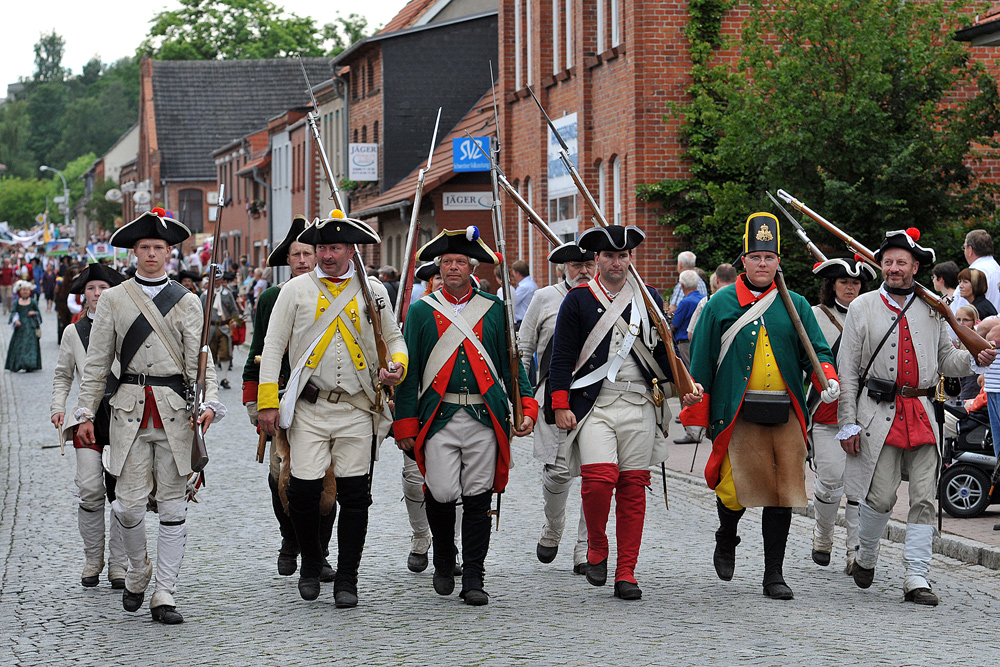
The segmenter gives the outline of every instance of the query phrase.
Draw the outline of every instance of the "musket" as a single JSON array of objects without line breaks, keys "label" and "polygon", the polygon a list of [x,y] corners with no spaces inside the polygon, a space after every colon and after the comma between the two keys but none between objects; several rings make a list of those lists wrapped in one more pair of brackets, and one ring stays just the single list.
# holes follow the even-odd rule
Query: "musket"
[{"label": "musket", "polygon": [[[958,323],[950,307],[946,304],[930,290],[914,280],[915,295],[943,318],[974,357],[978,357],[981,352],[995,347],[992,343],[988,342],[974,330]],[[846,233],[785,191],[778,189],[777,197],[811,218],[838,238],[845,242],[852,251],[877,269],[882,269],[874,257],[874,253],[860,242]]]},{"label": "musket", "polygon": [[801,225],[782,205],[769,191],[765,191],[767,195],[774,204],[784,215],[788,221],[792,224],[796,234],[805,244],[807,248],[819,262],[823,262],[827,261],[827,257],[810,239]]},{"label": "musket", "polygon": [[203,312],[203,320],[196,378],[191,392],[192,400],[188,407],[192,414],[194,434],[191,456],[191,467],[193,472],[200,473],[205,467],[209,460],[202,427],[198,422],[198,409],[204,403],[206,395],[206,377],[209,355],[211,316],[214,301],[216,280],[222,275],[218,263],[218,259],[223,211],[226,204],[224,183],[220,183],[219,188],[215,230],[213,237],[213,246],[208,268],[209,282]]},{"label": "musket", "polygon": [[[360,248],[355,243],[353,261],[359,282],[368,320],[372,327],[376,346],[378,369],[388,369],[392,362],[383,333],[380,312],[387,305],[380,299],[376,299],[368,280],[367,271],[362,260]],[[320,162],[330,189],[330,198],[334,203],[337,210],[346,213],[341,195],[323,144],[317,121],[318,115],[318,104],[312,89],[303,61],[300,56],[299,61],[312,105],[312,110],[307,113],[307,118],[320,158]],[[382,393],[391,400],[393,392],[392,387],[383,385],[380,378],[380,374],[376,371],[372,376],[376,395],[376,410],[380,410]]]},{"label": "musket", "polygon": [[[517,344],[517,336],[514,316],[513,293],[510,282],[509,265],[505,244],[505,239],[501,208],[497,170],[492,168],[499,161],[500,141],[500,132],[496,92],[491,63],[490,67],[493,98],[496,143],[492,148],[493,156],[491,162],[491,182],[493,201],[491,209],[494,232],[498,251],[500,255],[501,279],[506,327],[506,340],[508,349],[510,378],[508,389],[509,397],[513,410],[513,425],[516,430],[521,430],[523,425],[523,413],[520,394],[519,377],[522,365]],[[482,148],[478,147],[479,153],[483,152]],[[499,526],[499,514],[497,520]],[[474,140],[473,144],[478,145]]]},{"label": "musket", "polygon": [[[641,296],[648,314],[665,346],[674,383],[679,397],[689,394],[700,394],[688,370],[673,349],[673,339],[664,313],[652,299],[634,264],[630,262],[629,273],[637,285],[637,291]],[[592,212],[594,220],[602,227],[606,228],[611,226],[569,156],[569,148],[529,86],[528,90],[542,114],[549,128],[560,145],[559,155],[562,162],[568,171],[578,190]]]},{"label": "musket", "polygon": [[415,195],[411,213],[411,217],[404,254],[401,277],[402,282],[397,297],[394,310],[394,315],[398,325],[402,329],[412,292],[414,280],[416,247],[420,228],[419,213],[426,174],[430,171],[437,139],[442,107],[439,107],[427,160],[425,167],[420,169],[418,173]]}]

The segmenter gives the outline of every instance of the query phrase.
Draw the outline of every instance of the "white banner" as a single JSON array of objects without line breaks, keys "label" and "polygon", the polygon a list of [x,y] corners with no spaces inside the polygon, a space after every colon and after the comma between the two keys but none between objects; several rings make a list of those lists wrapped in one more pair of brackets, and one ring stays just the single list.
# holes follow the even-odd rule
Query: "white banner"
[{"label": "white banner", "polygon": [[[548,142],[547,150],[548,168],[548,198],[551,199],[578,192],[569,172],[561,160],[559,153],[561,148],[558,140],[550,128],[547,132]],[[577,114],[573,113],[554,120],[553,124],[567,145],[570,160],[578,169]]]},{"label": "white banner", "polygon": [[442,200],[443,202],[443,210],[447,211],[452,210],[456,211],[461,210],[490,210],[493,202],[493,196],[491,191],[470,191],[468,192],[444,192]]},{"label": "white banner", "polygon": [[378,168],[378,144],[372,143],[350,143],[349,148],[349,181],[379,181]]}]

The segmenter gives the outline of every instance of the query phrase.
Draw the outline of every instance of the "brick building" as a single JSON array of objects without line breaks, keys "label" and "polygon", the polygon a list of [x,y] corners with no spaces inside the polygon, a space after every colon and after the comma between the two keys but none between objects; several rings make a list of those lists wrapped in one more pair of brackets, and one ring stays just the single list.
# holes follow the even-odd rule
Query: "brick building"
[{"label": "brick building", "polygon": [[[529,86],[575,151],[575,165],[611,223],[639,225],[648,236],[635,255],[635,263],[645,281],[663,291],[676,284],[675,240],[670,230],[658,224],[659,206],[639,201],[634,194],[637,185],[671,176],[684,177],[687,169],[674,131],[663,124],[668,102],[685,102],[689,63],[685,34],[686,5],[644,0],[628,3],[616,0],[533,2],[529,0],[501,0],[499,14],[501,88],[503,100],[501,119],[501,166],[510,181],[517,184],[522,195],[559,234],[569,238],[591,226],[591,213],[560,165],[546,123],[528,92]],[[504,207],[508,239],[517,239],[518,255],[530,263],[536,276],[554,277],[544,258],[550,248],[547,241],[530,228],[526,218],[512,205]]]},{"label": "brick building", "polygon": [[[377,180],[358,181],[348,195],[350,212],[375,224],[379,231],[394,239],[392,256],[394,263],[400,227],[408,223],[412,194],[386,202],[384,196],[426,161],[437,110],[442,107],[440,139],[461,122],[489,88],[489,62],[497,60],[497,14],[494,0],[412,0],[377,34],[356,43],[334,60],[339,75],[347,85],[348,104],[345,112],[349,143],[377,146]],[[387,246],[366,248],[366,263],[384,264],[380,254]],[[350,153],[344,153],[345,170],[350,178]],[[434,197],[425,195],[428,205],[433,205]],[[424,228],[436,232],[433,225]]]},{"label": "brick building", "polygon": [[[213,157],[215,151],[260,129],[269,119],[297,105],[306,105],[308,101],[299,61],[294,59],[213,61],[161,61],[144,58],[140,70],[139,149],[136,168],[135,191],[149,193],[137,211],[160,205],[172,212],[196,233],[203,233],[208,222],[213,221],[219,171]],[[311,80],[323,81],[331,77],[330,61],[323,57],[302,60]]]}]

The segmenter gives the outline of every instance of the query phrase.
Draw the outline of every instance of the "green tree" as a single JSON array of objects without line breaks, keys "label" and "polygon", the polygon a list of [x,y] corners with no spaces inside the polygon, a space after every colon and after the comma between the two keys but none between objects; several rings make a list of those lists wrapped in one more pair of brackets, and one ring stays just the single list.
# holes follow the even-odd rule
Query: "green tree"
[{"label": "green tree", "polygon": [[138,54],[168,60],[274,58],[294,56],[322,56],[321,36],[312,18],[288,14],[284,10],[268,0],[181,0],[181,9],[162,11],[153,18],[149,36],[138,48]]},{"label": "green tree", "polygon": [[[740,242],[746,215],[755,210],[775,211],[763,192],[784,188],[870,247],[877,246],[885,230],[915,226],[924,232],[923,241],[935,246],[942,261],[956,254],[967,222],[988,220],[992,232],[995,187],[976,178],[975,163],[985,155],[973,146],[994,148],[993,136],[1000,128],[1000,102],[996,82],[981,64],[970,59],[967,47],[954,41],[950,32],[967,20],[968,2],[877,3],[872,0],[803,0],[751,1],[749,17],[743,25],[741,58],[736,68],[712,60],[722,42],[716,22],[730,0],[693,0],[689,34],[693,64],[692,102],[680,111],[682,135],[692,167],[692,178],[640,186],[638,196],[665,203],[663,222],[670,224],[710,266],[731,259]],[[804,278],[813,262],[785,224],[783,250],[790,272]],[[834,245],[831,236],[813,227],[810,231],[813,241]]]},{"label": "green tree", "polygon": [[118,187],[114,180],[102,180],[95,188],[90,199],[86,205],[86,212],[89,219],[97,222],[101,229],[110,230],[115,229],[115,220],[122,215],[122,204],[109,201],[105,198],[107,192]]},{"label": "green tree", "polygon": [[326,24],[323,28],[323,36],[327,43],[327,55],[335,57],[356,42],[373,33],[368,30],[368,22],[366,18],[355,13],[344,16],[340,15],[331,23]]},{"label": "green tree", "polygon": [[41,35],[40,40],[34,45],[35,61],[35,70],[33,81],[39,83],[54,81],[61,81],[68,75],[67,70],[62,67],[65,45],[65,40],[53,30],[51,33]]},{"label": "green tree", "polygon": [[124,83],[118,79],[114,79],[101,86],[94,97],[81,97],[67,104],[61,122],[62,128],[61,139],[53,151],[53,162],[63,162],[87,153],[103,153],[115,142],[118,137],[136,121],[137,108],[129,103]]},{"label": "green tree", "polygon": [[25,179],[16,177],[0,179],[0,221],[8,221],[12,227],[18,229],[28,229],[36,224],[35,217],[45,211],[46,192],[49,186],[47,182],[32,178]]},{"label": "green tree", "polygon": [[30,120],[31,132],[26,143],[28,148],[32,153],[37,164],[45,164],[53,161],[55,149],[61,138],[63,131],[63,115],[68,101],[69,91],[64,81],[47,81],[31,87],[27,95],[27,110]]},{"label": "green tree", "polygon": [[0,106],[0,163],[6,166],[3,176],[26,178],[33,177],[35,170],[35,165],[32,154],[28,146],[28,141],[31,131],[30,120],[27,108],[27,103],[23,101],[13,101]]}]

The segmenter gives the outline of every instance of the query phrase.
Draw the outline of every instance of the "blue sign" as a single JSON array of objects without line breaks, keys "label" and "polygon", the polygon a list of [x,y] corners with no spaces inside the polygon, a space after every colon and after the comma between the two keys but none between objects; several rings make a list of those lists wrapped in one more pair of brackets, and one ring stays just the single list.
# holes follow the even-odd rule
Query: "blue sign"
[{"label": "blue sign", "polygon": [[[481,172],[490,170],[490,162],[473,143],[471,139],[467,137],[453,139],[453,172]],[[478,137],[474,141],[488,154],[490,150],[490,137]]]}]

